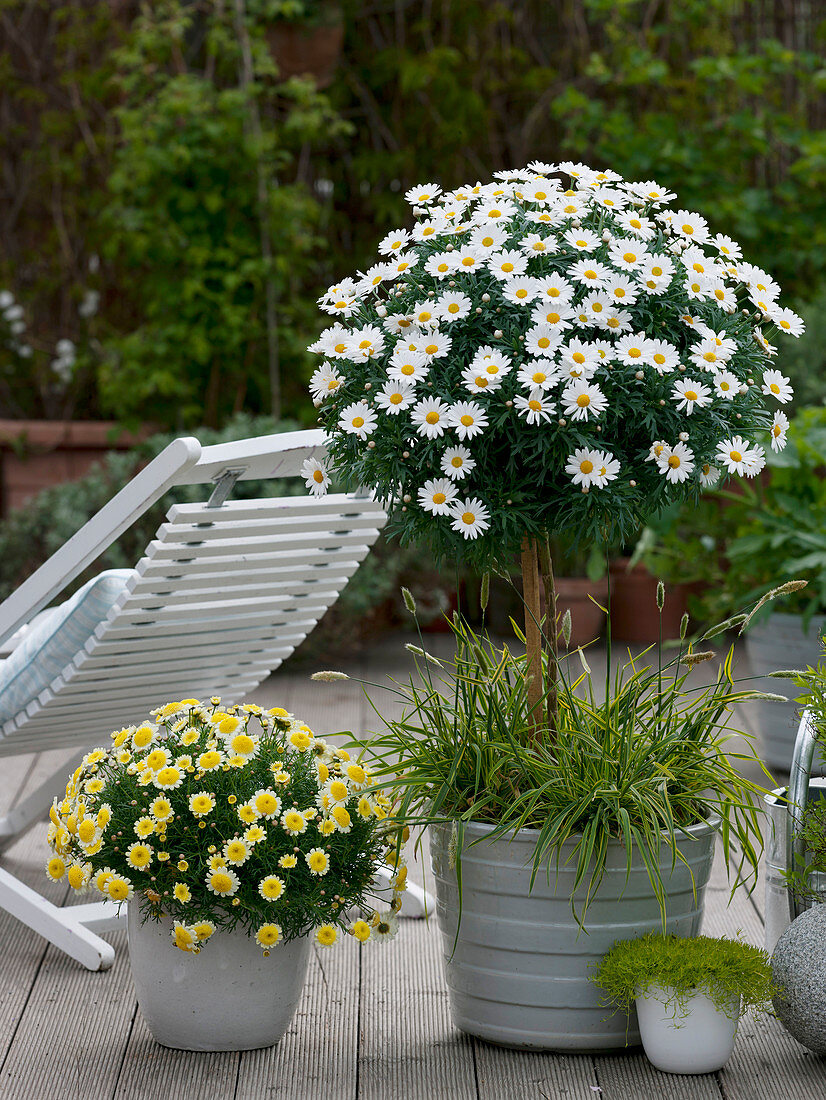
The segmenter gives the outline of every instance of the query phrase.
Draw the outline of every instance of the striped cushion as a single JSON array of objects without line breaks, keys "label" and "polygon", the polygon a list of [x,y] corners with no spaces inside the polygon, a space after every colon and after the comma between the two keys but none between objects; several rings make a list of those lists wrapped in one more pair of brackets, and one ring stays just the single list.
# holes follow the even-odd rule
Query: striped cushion
[{"label": "striped cushion", "polygon": [[83,586],[69,599],[45,616],[27,631],[9,657],[0,663],[0,722],[6,721],[21,711],[57,677],[83,647],[97,626],[106,616],[134,574],[133,569],[111,569],[103,572]]}]

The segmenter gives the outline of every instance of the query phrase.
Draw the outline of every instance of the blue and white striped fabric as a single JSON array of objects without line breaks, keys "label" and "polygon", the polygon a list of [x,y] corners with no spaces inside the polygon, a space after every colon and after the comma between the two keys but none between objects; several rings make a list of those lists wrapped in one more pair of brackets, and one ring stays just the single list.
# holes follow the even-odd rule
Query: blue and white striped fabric
[{"label": "blue and white striped fabric", "polygon": [[21,711],[57,677],[83,647],[99,623],[103,621],[135,572],[131,569],[111,569],[103,572],[88,582],[71,597],[37,622],[23,637],[7,659],[0,663],[0,722],[4,722]]}]

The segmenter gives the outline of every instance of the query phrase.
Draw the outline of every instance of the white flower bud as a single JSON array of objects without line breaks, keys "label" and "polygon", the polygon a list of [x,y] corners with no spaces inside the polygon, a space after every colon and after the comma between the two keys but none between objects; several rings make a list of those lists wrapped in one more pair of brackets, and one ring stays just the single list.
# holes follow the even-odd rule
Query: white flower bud
[{"label": "white flower bud", "polygon": [[411,501],[411,497],[409,494],[405,494],[402,499],[404,503],[410,503]]},{"label": "white flower bud", "polygon": [[367,443],[368,449],[375,449],[376,443],[375,445],[375,441],[371,440]]},{"label": "white flower bud", "polygon": [[607,243],[611,238],[611,234],[609,230],[605,229],[602,234],[602,240]]},{"label": "white flower bud", "polygon": [[488,293],[484,293],[481,300],[486,303],[490,301],[490,296]]},{"label": "white flower bud", "polygon": [[644,378],[644,373],[642,370],[638,370],[640,371],[635,372],[635,378],[638,380],[643,380]]},{"label": "white flower bud", "polygon": [[685,432],[681,432],[678,437],[680,441],[685,442],[689,441],[689,433]]},{"label": "white flower bud", "polygon": [[498,329],[496,330],[495,330],[493,335],[495,339],[501,339],[503,336],[503,331]]}]

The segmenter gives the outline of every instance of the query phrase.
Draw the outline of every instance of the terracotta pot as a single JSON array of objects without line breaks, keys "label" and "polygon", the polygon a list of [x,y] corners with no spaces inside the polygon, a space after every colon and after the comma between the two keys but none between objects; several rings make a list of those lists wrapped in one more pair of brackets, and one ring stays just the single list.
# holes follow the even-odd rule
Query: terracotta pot
[{"label": "terracotta pot", "polygon": [[662,639],[671,639],[679,637],[681,619],[687,608],[688,585],[666,585],[662,619],[657,607],[656,597],[658,580],[641,564],[637,564],[629,573],[627,569],[628,559],[618,559],[610,564],[611,591],[610,608],[612,636],[618,640],[649,645],[659,641],[662,624]]},{"label": "terracotta pot", "polygon": [[586,577],[555,577],[557,612],[560,627],[566,611],[571,610],[571,628],[570,649],[591,642],[602,634],[606,616],[601,607],[607,606],[608,590],[608,578],[592,581]]},{"label": "terracotta pot", "polygon": [[330,11],[328,21],[315,25],[279,22],[267,28],[266,37],[269,48],[282,80],[298,76],[311,76],[318,89],[324,89],[332,83],[342,48],[344,36],[344,22],[340,11],[334,8]]}]

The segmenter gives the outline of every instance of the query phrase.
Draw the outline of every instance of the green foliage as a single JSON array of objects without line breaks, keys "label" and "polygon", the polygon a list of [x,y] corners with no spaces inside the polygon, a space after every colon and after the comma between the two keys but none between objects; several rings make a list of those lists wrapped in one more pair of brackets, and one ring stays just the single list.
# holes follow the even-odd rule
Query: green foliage
[{"label": "green foliage", "polygon": [[783,372],[789,377],[794,389],[796,403],[800,406],[826,404],[826,288],[821,288],[809,303],[799,303],[798,311],[806,324],[806,330],[799,339],[790,344],[786,343],[782,355]]},{"label": "green foliage", "polygon": [[812,614],[826,612],[826,481],[822,475],[826,464],[826,408],[802,408],[790,425],[786,450],[768,455],[768,476],[752,485],[743,485],[738,492],[717,492],[714,497],[724,505],[724,521],[731,534],[726,551],[728,566],[721,587],[706,597],[705,605],[717,615],[730,614],[733,609],[792,579],[805,579],[808,587],[788,599],[787,610],[803,612],[807,622]]},{"label": "green foliage", "polygon": [[[803,844],[803,855],[798,857],[798,863],[786,872],[787,885],[801,898],[813,902],[825,902],[826,896],[821,889],[816,889],[812,880],[812,874],[826,875],[826,792],[810,790],[808,802],[804,810],[800,836]],[[822,660],[815,666],[810,666],[794,679],[794,683],[802,690],[795,700],[803,708],[811,711],[817,734],[817,740],[820,757],[826,763],[826,662]],[[821,637],[822,656],[826,659],[826,638]]]},{"label": "green foliage", "polygon": [[606,684],[606,701],[600,701],[583,652],[568,659],[582,662],[582,675],[562,662],[557,679],[545,654],[544,690],[538,713],[558,709],[556,725],[546,725],[529,704],[525,676],[528,659],[475,633],[457,615],[452,622],[458,650],[454,659],[444,664],[415,646],[419,676],[392,690],[405,708],[400,719],[385,721],[386,731],[362,743],[375,774],[398,795],[397,819],[418,826],[453,820],[490,822],[503,838],[521,827],[538,829],[534,874],[549,860],[559,859],[564,843],[573,838],[576,882],[588,888],[579,918],[584,920],[605,870],[609,841],[622,841],[630,864],[634,850],[642,857],[654,892],[663,907],[664,897],[658,862],[663,847],[675,856],[684,829],[701,821],[720,819],[724,849],[738,864],[736,882],[756,878],[762,843],[755,797],[764,791],[737,773],[738,762],[756,762],[755,753],[728,752],[730,708],[738,701],[761,695],[738,689],[731,675],[731,649],[708,687],[690,685],[692,666],[715,655],[684,646],[667,662],[660,651],[649,665],[644,657],[617,668]]},{"label": "green foliage", "polygon": [[644,996],[656,987],[668,987],[680,1011],[685,1012],[687,999],[698,991],[707,994],[719,1010],[728,1010],[732,1001],[741,998],[743,1010],[750,1008],[767,1010],[774,991],[768,953],[740,940],[701,936],[690,938],[652,933],[631,940],[619,941],[602,960],[591,980],[605,991],[608,999],[628,1011],[637,997]]},{"label": "green foliage", "polygon": [[[206,62],[215,71],[167,70],[168,56],[194,30],[195,10],[169,0],[142,14],[118,57],[120,83],[126,99],[117,112],[120,131],[102,216],[108,259],[128,276],[130,301],[141,323],[108,340],[100,387],[105,406],[122,419],[142,418],[181,427],[205,422],[214,426],[242,407],[277,410],[281,400],[273,379],[271,340],[277,341],[278,364],[289,377],[302,374],[301,332],[311,323],[308,301],[317,272],[319,206],[304,186],[281,179],[299,142],[308,145],[336,128],[324,101],[303,81],[277,86],[272,59],[256,41],[254,78],[238,86],[237,70],[243,66],[230,15],[215,9],[204,25]],[[274,317],[268,312],[270,300],[279,303]],[[249,30],[262,32],[253,20]]]},{"label": "green foliage", "polygon": [[670,505],[652,518],[640,533],[631,555],[629,568],[641,561],[650,573],[669,584],[699,584],[716,591],[724,582],[724,555],[731,524],[726,522],[726,513],[719,500],[705,492],[695,503]]}]

